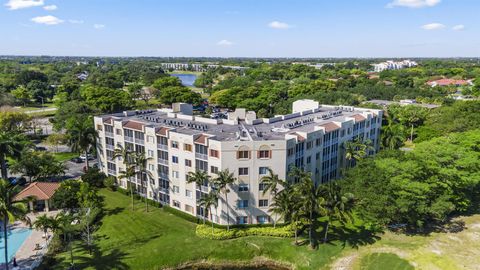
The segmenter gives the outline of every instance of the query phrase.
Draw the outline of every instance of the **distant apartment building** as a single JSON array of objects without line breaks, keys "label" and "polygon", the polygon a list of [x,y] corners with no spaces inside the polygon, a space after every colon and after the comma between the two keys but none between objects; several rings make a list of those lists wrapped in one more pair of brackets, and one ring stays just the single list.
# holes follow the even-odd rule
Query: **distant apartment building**
[{"label": "distant apartment building", "polygon": [[[205,171],[214,178],[220,170],[229,170],[236,178],[236,182],[229,187],[230,191],[228,197],[230,209],[229,223],[245,224],[273,222],[268,211],[272,200],[271,194],[263,194],[264,187],[260,180],[271,169],[282,179],[288,179],[288,172],[296,166],[310,172],[316,184],[325,183],[340,176],[340,168],[346,164],[343,145],[348,141],[356,139],[370,139],[374,147],[369,154],[373,154],[378,150],[383,110],[366,109],[344,106],[321,105],[311,100],[300,100],[293,103],[293,113],[286,115],[279,115],[269,118],[257,118],[255,112],[239,109],[229,113],[228,119],[212,119],[192,115],[192,106],[188,104],[174,104],[173,109],[165,109],[142,111],[132,111],[95,117],[95,126],[98,133],[98,148],[99,166],[106,174],[118,177],[120,171],[125,169],[122,160],[114,157],[114,149],[120,145],[149,157],[148,169],[154,177],[150,181],[138,177],[132,181],[139,193],[153,200],[169,205],[194,216],[204,216],[204,209],[197,206],[197,201],[208,193],[211,187],[206,183],[199,185],[187,182],[188,173],[197,170]],[[219,197],[218,215],[208,216],[214,223],[227,224],[227,206],[223,196]],[[128,188],[127,179],[118,179],[120,188]]]},{"label": "distant apartment building", "polygon": [[388,61],[376,64],[373,64],[374,70],[376,72],[381,72],[387,70],[395,70],[413,67],[417,66],[418,64],[417,62],[409,60],[405,60],[401,61]]},{"label": "distant apartment building", "polygon": [[427,84],[432,87],[441,86],[439,87],[452,86],[458,86],[456,87],[463,86],[472,86],[473,84],[473,80],[466,80],[448,79],[444,78],[438,80],[428,81]]},{"label": "distant apartment building", "polygon": [[234,66],[205,63],[161,63],[160,66],[164,69],[170,70],[185,71],[205,72],[209,69],[213,69],[218,67],[222,67],[228,69],[239,70],[243,70],[248,68],[249,67]]}]

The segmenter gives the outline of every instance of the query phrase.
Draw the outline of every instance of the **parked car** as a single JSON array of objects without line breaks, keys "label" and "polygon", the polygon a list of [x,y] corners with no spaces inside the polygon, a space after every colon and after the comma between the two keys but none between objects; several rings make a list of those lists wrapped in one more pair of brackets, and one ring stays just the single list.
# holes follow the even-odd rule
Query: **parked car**
[{"label": "parked car", "polygon": [[22,186],[26,184],[27,182],[25,177],[21,176],[17,177],[9,177],[8,179],[10,183],[14,185],[18,185]]},{"label": "parked car", "polygon": [[72,158],[70,161],[74,163],[82,163],[85,161],[79,157],[74,157],[76,158]]},{"label": "parked car", "polygon": [[47,151],[47,148],[42,146],[36,146],[35,149],[37,151]]},{"label": "parked car", "polygon": [[[85,154],[81,154],[79,158],[83,160],[84,162],[86,158]],[[93,160],[96,158],[92,156],[93,155],[88,154],[88,160]]]}]

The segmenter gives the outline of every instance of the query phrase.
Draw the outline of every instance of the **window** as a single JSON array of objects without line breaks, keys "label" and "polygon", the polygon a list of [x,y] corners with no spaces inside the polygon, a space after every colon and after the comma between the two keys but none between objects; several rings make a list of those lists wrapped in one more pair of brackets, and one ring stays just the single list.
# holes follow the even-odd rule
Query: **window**
[{"label": "window", "polygon": [[122,130],[120,129],[116,129],[116,135],[122,135]]},{"label": "window", "polygon": [[248,200],[238,200],[237,203],[237,207],[240,208],[247,208],[248,206]]},{"label": "window", "polygon": [[163,160],[168,161],[168,152],[164,151],[157,150],[158,159],[159,159]]},{"label": "window", "polygon": [[260,200],[259,201],[259,207],[268,207],[268,200],[264,199]]},{"label": "window", "polygon": [[178,143],[177,141],[172,141],[171,144],[172,148],[177,148],[178,149],[179,148]]},{"label": "window", "polygon": [[262,183],[260,183],[259,186],[259,191],[262,191],[266,189],[267,185],[268,184]]},{"label": "window", "polygon": [[268,174],[268,167],[259,167],[259,173],[260,175],[264,175]]},{"label": "window", "polygon": [[210,172],[216,174],[218,174],[219,169],[217,168],[219,167],[214,166],[210,166]]},{"label": "window", "polygon": [[192,191],[187,189],[185,195],[186,197],[191,198],[192,198]]},{"label": "window", "polygon": [[185,166],[188,167],[192,167],[192,161],[188,159],[185,159]]},{"label": "window", "polygon": [[270,151],[268,150],[262,150],[258,151],[258,158],[270,158]]},{"label": "window", "polygon": [[239,184],[238,191],[239,192],[248,192],[249,190],[249,185],[247,184]]},{"label": "window", "polygon": [[263,215],[259,216],[257,216],[257,223],[262,224],[269,223],[270,221],[270,220],[269,216]]},{"label": "window", "polygon": [[148,157],[153,157],[154,155],[154,151],[152,150],[148,150]]},{"label": "window", "polygon": [[237,154],[237,158],[240,159],[249,159],[250,157],[250,151],[238,151]]},{"label": "window", "polygon": [[309,141],[309,143],[308,141],[306,147],[307,149],[307,150],[312,148],[313,146],[313,141]]},{"label": "window", "polygon": [[288,148],[287,150],[287,154],[288,156],[292,156],[294,153],[294,148]]},{"label": "window", "polygon": [[186,151],[192,152],[192,145],[190,144],[184,144],[184,149],[183,147],[184,151]]},{"label": "window", "polygon": [[179,178],[179,172],[178,171],[174,171],[173,169],[172,173],[172,177],[175,178]]},{"label": "window", "polygon": [[148,166],[148,170],[153,171],[155,171],[155,166],[153,164],[149,164]]},{"label": "window", "polygon": [[321,144],[321,138],[317,138],[316,141],[316,146],[322,145]]},{"label": "window", "polygon": [[237,219],[237,224],[248,224],[248,216],[238,216]]},{"label": "window", "polygon": [[177,156],[172,156],[172,162],[176,164],[178,164],[179,159],[178,158]]},{"label": "window", "polygon": [[219,151],[211,149],[210,150],[210,156],[213,157],[218,158],[219,156]]},{"label": "window", "polygon": [[149,136],[148,134],[147,138],[147,142],[152,143],[154,142],[154,137],[153,136]]},{"label": "window", "polygon": [[308,156],[307,159],[307,164],[310,164],[311,162],[311,156]]},{"label": "window", "polygon": [[197,170],[199,170],[203,171],[208,172],[208,162],[202,160],[196,159],[195,162],[196,164],[195,165]]},{"label": "window", "polygon": [[241,167],[243,168],[239,168],[239,175],[247,175],[249,174],[248,169],[247,167]]},{"label": "window", "polygon": [[172,188],[172,192],[175,193],[179,193],[179,189],[180,191],[179,186],[173,185]]},{"label": "window", "polygon": [[180,208],[181,206],[180,202],[175,200],[173,200],[173,206],[177,208]]}]

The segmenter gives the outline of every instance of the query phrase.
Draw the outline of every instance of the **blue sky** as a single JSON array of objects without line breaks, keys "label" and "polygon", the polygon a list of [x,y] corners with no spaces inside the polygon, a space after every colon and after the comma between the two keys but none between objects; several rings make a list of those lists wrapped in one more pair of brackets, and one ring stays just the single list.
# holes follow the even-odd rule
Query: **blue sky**
[{"label": "blue sky", "polygon": [[0,54],[33,55],[116,56],[209,56],[232,57],[435,57],[480,56],[480,1],[476,0],[134,0],[0,0]]}]

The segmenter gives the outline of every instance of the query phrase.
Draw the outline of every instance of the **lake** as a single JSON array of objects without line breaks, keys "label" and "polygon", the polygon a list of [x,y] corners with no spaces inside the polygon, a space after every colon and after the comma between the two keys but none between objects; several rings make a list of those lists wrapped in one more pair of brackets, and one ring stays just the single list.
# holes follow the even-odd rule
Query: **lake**
[{"label": "lake", "polygon": [[188,87],[192,87],[195,85],[193,85],[197,77],[195,74],[169,74],[172,76],[179,78],[182,82],[183,85]]}]

